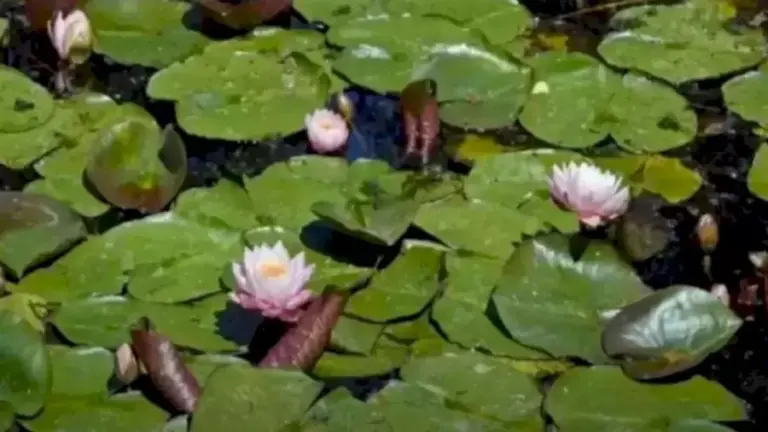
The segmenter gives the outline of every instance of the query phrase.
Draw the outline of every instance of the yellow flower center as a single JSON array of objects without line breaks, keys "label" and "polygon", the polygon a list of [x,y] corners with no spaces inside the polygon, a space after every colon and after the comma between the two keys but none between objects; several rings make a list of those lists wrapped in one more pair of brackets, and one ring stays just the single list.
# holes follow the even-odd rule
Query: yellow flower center
[{"label": "yellow flower center", "polygon": [[262,274],[268,278],[278,278],[283,276],[287,273],[287,269],[285,265],[279,262],[274,261],[270,262],[266,262],[259,265],[259,270]]},{"label": "yellow flower center", "polygon": [[320,128],[327,130],[330,130],[334,128],[334,124],[332,121],[328,120],[326,121],[324,121],[320,122]]}]

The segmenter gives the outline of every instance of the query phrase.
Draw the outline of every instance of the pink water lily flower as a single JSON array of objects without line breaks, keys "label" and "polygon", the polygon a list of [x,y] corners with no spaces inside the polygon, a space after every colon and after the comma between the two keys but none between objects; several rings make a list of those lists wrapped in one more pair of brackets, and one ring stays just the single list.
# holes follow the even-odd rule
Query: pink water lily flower
[{"label": "pink water lily flower", "polygon": [[252,249],[245,248],[243,263],[233,263],[232,267],[237,286],[235,292],[231,294],[231,299],[245,309],[260,311],[263,316],[271,318],[276,318],[286,322],[296,322],[303,311],[302,307],[313,298],[313,293],[305,287],[314,270],[314,265],[306,265],[303,251],[291,259],[283,243],[279,241],[272,247],[263,244]]},{"label": "pink water lily flower", "polygon": [[305,116],[305,124],[309,141],[313,150],[319,153],[329,153],[334,152],[344,147],[347,143],[349,135],[349,129],[347,123],[344,118],[330,110],[326,109],[319,109]]},{"label": "pink water lily flower", "polygon": [[85,13],[78,9],[74,9],[65,16],[63,11],[57,11],[53,19],[48,21],[48,34],[51,41],[58,54],[60,59],[68,61],[74,64],[82,64],[87,60],[91,53],[93,38],[90,22]]},{"label": "pink water lily flower", "polygon": [[555,166],[549,180],[551,196],[560,207],[576,212],[580,221],[588,227],[595,228],[613,220],[626,212],[630,199],[630,193],[628,187],[622,185],[622,179],[591,164],[585,163],[578,164],[571,162],[563,167]]}]

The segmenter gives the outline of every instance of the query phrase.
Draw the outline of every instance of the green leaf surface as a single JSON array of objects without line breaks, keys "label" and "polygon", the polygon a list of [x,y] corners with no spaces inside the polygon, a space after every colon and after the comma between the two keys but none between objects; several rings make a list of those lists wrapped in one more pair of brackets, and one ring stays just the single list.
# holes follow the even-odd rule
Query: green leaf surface
[{"label": "green leaf surface", "polygon": [[632,269],[609,244],[597,241],[590,242],[580,259],[573,259],[569,249],[569,237],[553,234],[529,240],[519,246],[506,265],[492,298],[501,320],[512,337],[524,344],[542,349],[555,356],[573,356],[582,358],[594,363],[606,363],[611,362],[601,348],[602,321],[601,312],[622,307],[647,295],[651,292],[636,275]]},{"label": "green leaf surface", "polygon": [[88,396],[99,397],[108,395],[107,384],[113,372],[115,359],[113,353],[101,347],[78,347],[72,348],[61,345],[51,345],[48,347],[52,366],[52,386],[51,393],[57,397],[84,397]]},{"label": "green leaf surface", "polygon": [[437,291],[439,273],[443,263],[443,252],[430,245],[425,245],[417,243],[405,243],[400,255],[391,265],[373,277],[369,286],[353,295],[350,299],[345,311],[350,314],[376,322],[384,322],[399,318],[415,315],[422,311],[429,301],[433,298]]},{"label": "green leaf surface", "polygon": [[269,432],[277,432],[301,419],[304,413],[317,396],[323,385],[298,371],[289,371],[277,369],[261,369],[246,365],[231,365],[219,368],[208,378],[193,419],[190,432],[206,432],[214,430],[249,430],[257,424],[260,431]]},{"label": "green leaf surface", "polygon": [[251,201],[246,191],[234,182],[223,179],[211,187],[204,187],[188,189],[183,192],[177,197],[172,211],[188,220],[194,221],[202,225],[223,229],[242,230],[254,228],[260,225],[257,219],[256,207]]},{"label": "green leaf surface", "polygon": [[0,310],[0,400],[9,402],[13,407],[16,413],[26,416],[34,415],[42,408],[51,388],[51,361],[47,350],[40,334],[36,331],[20,317],[7,310]]},{"label": "green leaf surface", "polygon": [[759,146],[747,175],[747,184],[749,191],[762,200],[768,200],[768,145],[764,142]]},{"label": "green leaf surface", "polygon": [[383,375],[399,367],[402,363],[401,359],[385,356],[371,356],[349,355],[339,354],[331,352],[325,352],[318,360],[312,370],[313,375],[323,378],[332,378],[361,377]]},{"label": "green leaf surface", "polygon": [[9,403],[4,401],[0,401],[0,430],[7,431],[11,430],[11,428],[14,422],[14,413],[13,406]]},{"label": "green leaf surface", "polygon": [[623,308],[604,326],[602,344],[607,355],[620,359],[626,374],[638,379],[647,379],[667,376],[695,366],[710,354],[722,348],[742,325],[741,319],[737,316],[715,296],[705,290],[688,286],[672,286],[656,292]]},{"label": "green leaf surface", "polygon": [[344,351],[364,355],[370,354],[373,349],[375,344],[383,330],[384,326],[380,324],[366,322],[342,315],[337,322],[333,329],[331,337],[331,346]]},{"label": "green leaf surface", "polygon": [[583,431],[607,432],[619,430],[650,431],[672,421],[689,420],[735,421],[744,419],[746,415],[742,402],[719,384],[697,376],[682,382],[671,384],[649,384],[637,382],[625,376],[619,367],[587,367],[572,368],[559,377],[550,390],[545,401],[545,409],[562,431]]},{"label": "green leaf surface", "polygon": [[44,319],[48,311],[45,300],[38,296],[21,293],[11,293],[13,294],[0,297],[0,310],[7,310],[23,320],[39,333],[43,334],[45,330],[45,326]]},{"label": "green leaf surface", "polygon": [[768,64],[765,63],[756,70],[747,72],[730,79],[721,87],[725,104],[731,110],[746,120],[757,122],[762,128],[768,128],[768,107],[762,103],[768,96]]},{"label": "green leaf surface", "polygon": [[[3,65],[0,69],[0,108],[2,112],[0,119],[0,132],[6,134],[24,132],[42,125],[51,118],[54,108],[54,102],[52,97],[45,88],[39,85],[14,68]],[[0,147],[1,155],[3,147]]]},{"label": "green leaf surface", "polygon": [[108,56],[119,63],[131,65],[135,64],[148,67],[161,68],[182,60],[197,52],[209,42],[202,34],[185,27],[184,18],[191,9],[190,5],[181,2],[166,0],[88,0],[84,9],[92,24],[95,35],[95,51]]},{"label": "green leaf surface", "polygon": [[354,398],[346,388],[338,388],[314,404],[307,413],[302,424],[301,432],[326,432],[360,430],[368,432],[394,432],[384,418],[382,413],[374,409],[371,405]]}]

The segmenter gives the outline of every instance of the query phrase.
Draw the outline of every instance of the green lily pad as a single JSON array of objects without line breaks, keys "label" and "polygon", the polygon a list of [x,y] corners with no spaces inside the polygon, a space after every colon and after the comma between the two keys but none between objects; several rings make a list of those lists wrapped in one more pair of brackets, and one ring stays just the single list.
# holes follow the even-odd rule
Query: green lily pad
[{"label": "green lily pad", "polygon": [[190,371],[200,384],[205,383],[210,375],[217,369],[221,367],[233,364],[248,365],[248,361],[232,355],[218,354],[205,354],[201,355],[189,356],[183,359]]},{"label": "green lily pad", "polygon": [[[315,269],[307,287],[318,293],[322,292],[328,287],[339,289],[351,289],[358,285],[371,275],[372,270],[343,263],[334,260],[320,251],[313,250],[304,245],[299,236],[295,233],[280,227],[272,226],[253,229],[244,234],[246,241],[251,247],[265,245],[272,246],[281,240],[292,257],[304,251],[306,263],[315,265]],[[238,258],[242,260],[242,255]]]},{"label": "green lily pad", "polygon": [[0,310],[6,310],[21,318],[34,329],[43,335],[45,329],[44,319],[47,314],[48,310],[46,306],[46,301],[41,297],[29,294],[19,293],[13,293],[13,294],[0,297]]},{"label": "green lily pad", "polygon": [[341,316],[334,327],[332,333],[330,345],[342,351],[365,355],[370,354],[373,349],[375,344],[384,328],[382,324],[369,323],[346,316]]},{"label": "green lily pad", "polygon": [[346,388],[341,387],[333,391],[313,405],[311,409],[307,412],[302,423],[301,432],[327,432],[357,430],[363,430],[367,432],[394,432],[384,418],[382,413],[375,410],[371,405],[354,398]]},{"label": "green lily pad", "polygon": [[427,388],[435,389],[453,402],[469,411],[500,421],[515,430],[541,430],[544,422],[540,414],[540,409],[543,398],[534,380],[499,359],[473,352],[458,354],[448,353],[439,356],[414,359],[402,367],[401,374],[405,382],[418,384]]},{"label": "green lily pad", "polygon": [[731,110],[746,120],[756,122],[764,128],[768,128],[768,108],[761,102],[768,98],[768,64],[764,63],[760,68],[735,77],[726,82],[722,87],[722,91],[725,104]]},{"label": "green lily pad", "polygon": [[685,420],[683,421],[678,421],[671,424],[667,430],[670,432],[735,432],[734,429],[712,422],[701,420]]},{"label": "green lily pad", "polygon": [[185,28],[184,17],[191,9],[191,5],[170,0],[89,0],[85,5],[84,10],[91,22],[95,36],[95,51],[110,57],[121,64],[135,64],[157,68],[161,68],[182,60],[197,52],[208,43],[208,39],[198,32]]},{"label": "green lily pad", "polygon": [[56,395],[76,397],[89,396],[101,396],[106,397],[108,393],[107,384],[114,370],[114,356],[112,352],[100,347],[72,348],[60,345],[52,345],[48,347],[52,366],[52,386],[51,393]]},{"label": "green lily pad", "polygon": [[679,159],[657,155],[620,154],[617,156],[603,157],[596,157],[591,160],[598,166],[622,177],[625,183],[633,189],[636,194],[643,190],[657,194],[669,202],[678,203],[686,200],[693,196],[700,188],[703,181],[701,175],[696,171],[685,166]]},{"label": "green lily pad", "polygon": [[313,204],[312,211],[322,220],[328,222],[338,229],[353,236],[379,244],[391,246],[400,239],[410,226],[419,209],[419,203],[413,200],[394,198],[381,203],[373,202],[359,202],[350,201],[343,205],[322,201]]},{"label": "green lily pad", "polygon": [[430,245],[406,242],[401,253],[393,263],[374,277],[368,287],[354,294],[350,299],[345,310],[349,314],[361,317],[374,322],[384,322],[399,318],[415,315],[422,311],[437,292],[439,272],[443,263],[443,252]]},{"label": "green lily pad", "polygon": [[304,413],[320,392],[322,384],[313,380],[299,371],[288,371],[277,369],[261,369],[246,365],[231,365],[218,368],[207,380],[190,428],[190,432],[206,432],[214,430],[248,430],[256,425],[264,432],[278,431],[301,419]]},{"label": "green lily pad", "polygon": [[67,250],[87,235],[84,224],[78,215],[60,202],[43,196],[12,191],[0,191],[0,261],[18,278],[29,268]]},{"label": "green lily pad", "polygon": [[9,431],[14,423],[14,413],[13,406],[9,403],[4,401],[0,401],[0,430]]},{"label": "green lily pad", "polygon": [[42,125],[50,119],[54,110],[54,104],[53,99],[46,89],[36,83],[14,68],[4,66],[0,68],[0,93],[2,97],[0,101],[0,108],[2,112],[0,123],[0,133],[17,133],[26,131]]},{"label": "green lily pad", "polygon": [[45,409],[41,415],[31,420],[26,420],[22,423],[33,432],[57,431],[62,432],[98,432],[102,431],[119,432],[156,432],[161,430],[167,419],[167,413],[153,404],[140,393],[136,392],[116,395],[110,398],[93,398],[62,396],[48,402]]},{"label": "green lily pad", "polygon": [[520,116],[520,123],[535,136],[556,146],[575,149],[590,147],[600,142],[610,134],[620,146],[636,152],[659,152],[682,146],[694,139],[697,129],[697,119],[686,100],[671,88],[632,73],[618,75],[596,60],[584,54],[553,51],[539,54],[530,60],[536,82]]},{"label": "green lily pad", "polygon": [[[356,84],[382,92],[399,92],[415,79],[434,79],[437,85],[437,98],[441,105],[441,120],[462,127],[484,129],[512,124],[525,98],[525,91],[529,85],[530,71],[527,67],[488,49],[481,36],[466,30],[448,19],[438,18],[435,11],[429,17],[416,15],[379,17],[373,16],[352,20],[331,29],[327,35],[329,43],[345,48],[333,63],[334,70]],[[515,28],[504,27],[509,33],[495,32],[494,37],[504,38],[515,33]],[[482,17],[465,13],[467,20],[478,19],[479,28]],[[426,8],[441,9],[433,5],[425,5]]]},{"label": "green lily pad", "polygon": [[318,377],[325,378],[333,378],[354,377],[375,376],[387,373],[401,366],[403,360],[385,356],[368,356],[339,354],[331,352],[324,352],[312,369],[312,374]]},{"label": "green lily pad", "polygon": [[485,313],[494,287],[502,272],[505,261],[473,256],[458,256],[450,253],[446,258],[447,278],[444,282],[445,290],[432,307],[432,317],[450,341],[467,348],[481,348],[494,354],[520,359],[540,359],[547,358],[546,354],[524,346],[513,340],[496,327]]},{"label": "green lily pad", "polygon": [[439,239],[448,246],[457,250],[500,259],[505,259],[512,253],[515,243],[520,242],[525,234],[532,235],[544,228],[542,223],[530,216],[503,206],[474,200],[470,201],[459,198],[453,198],[421,206],[414,223]]},{"label": "green lily pad", "polygon": [[148,303],[117,296],[98,297],[81,300],[68,301],[62,304],[53,317],[53,322],[57,329],[69,340],[82,345],[99,346],[113,348],[130,341],[129,331],[133,323],[142,316],[147,316],[159,332],[177,345],[209,352],[238,351],[240,348],[237,343],[226,338],[219,331],[219,313],[225,309],[228,299],[227,295],[220,295],[187,305],[168,305],[153,303]]},{"label": "green lily pad", "polygon": [[257,218],[256,207],[251,201],[245,189],[233,182],[223,178],[214,187],[206,187],[187,189],[177,197],[172,211],[186,219],[214,228],[240,230],[254,228],[260,225]]},{"label": "green lily pad", "polygon": [[549,189],[548,183],[549,169],[537,157],[531,154],[515,152],[483,157],[476,162],[465,181],[464,192],[469,198],[498,204],[515,209],[524,201],[533,195],[547,193]]},{"label": "green lily pad", "polygon": [[741,326],[742,321],[714,295],[702,289],[686,286],[673,286],[654,293],[621,309],[618,314],[605,324],[602,339],[603,348],[609,356],[620,359],[626,374],[638,379],[647,379],[667,376],[695,366],[710,354],[722,348]]},{"label": "green lily pad", "polygon": [[218,230],[188,221],[172,213],[162,213],[147,218],[122,224],[99,236],[91,237],[49,267],[38,270],[25,277],[14,290],[18,292],[36,294],[50,301],[57,301],[107,294],[117,294],[121,292],[125,283],[129,283],[129,290],[133,290],[148,298],[157,298],[164,301],[194,298],[197,294],[215,292],[219,287],[210,284],[212,274],[201,280],[199,272],[190,272],[189,262],[205,263],[207,270],[217,269],[219,276],[223,267],[242,253],[240,236],[237,232]]},{"label": "green lily pad", "polygon": [[616,67],[639,70],[674,84],[695,80],[714,78],[755,65],[764,58],[764,39],[760,30],[744,26],[738,29],[733,28],[729,22],[735,18],[733,8],[725,8],[716,2],[704,0],[695,0],[678,5],[653,5],[633,7],[621,11],[612,16],[611,25],[618,30],[608,35],[598,47],[599,54],[608,62]]},{"label": "green lily pad", "polygon": [[7,310],[0,310],[0,400],[9,402],[13,407],[16,413],[26,416],[34,415],[42,408],[51,388],[51,363],[48,352],[42,340],[42,336],[20,317]]},{"label": "green lily pad", "polygon": [[257,141],[269,136],[291,134],[303,128],[305,115],[324,104],[331,93],[341,88],[341,84],[331,78],[324,57],[326,50],[322,34],[307,30],[285,30],[276,28],[251,33],[245,38],[210,43],[202,53],[160,71],[151,78],[146,91],[153,98],[176,102],[176,115],[180,126],[188,133],[204,137],[241,141]]},{"label": "green lily pad", "polygon": [[618,430],[655,430],[671,421],[690,420],[734,421],[746,419],[743,403],[718,383],[696,376],[686,381],[673,384],[649,384],[637,382],[625,376],[620,368],[603,366],[589,368],[579,367],[570,369],[557,379],[547,395],[544,408],[561,430],[586,430],[598,432],[606,432]]},{"label": "green lily pad", "polygon": [[768,200],[768,145],[765,143],[761,143],[755,155],[751,166],[747,175],[747,184],[749,191],[762,200]]},{"label": "green lily pad", "polygon": [[602,321],[601,312],[626,306],[650,293],[650,289],[645,286],[632,269],[609,244],[595,241],[590,243],[581,257],[574,259],[569,250],[569,238],[555,234],[529,240],[520,245],[507,263],[492,298],[501,320],[512,337],[524,344],[542,349],[555,356],[573,356],[582,358],[594,363],[607,363],[611,361],[603,351],[601,344]]}]

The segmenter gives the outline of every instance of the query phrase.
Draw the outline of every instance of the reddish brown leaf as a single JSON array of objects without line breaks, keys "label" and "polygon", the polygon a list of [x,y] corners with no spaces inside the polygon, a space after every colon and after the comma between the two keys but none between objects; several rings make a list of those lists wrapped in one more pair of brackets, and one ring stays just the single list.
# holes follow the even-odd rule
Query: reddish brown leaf
[{"label": "reddish brown leaf", "polygon": [[315,299],[297,322],[278,342],[259,363],[259,367],[288,368],[294,367],[304,370],[310,370],[330,341],[332,331],[346,304],[348,298],[345,293],[329,292]]},{"label": "reddish brown leaf", "polygon": [[410,83],[401,93],[400,100],[406,138],[406,154],[419,153],[424,164],[428,162],[430,156],[435,147],[440,130],[439,108],[436,96],[436,84],[434,80],[425,79]]},{"label": "reddish brown leaf", "polygon": [[268,21],[292,6],[292,0],[246,0],[238,4],[230,3],[218,0],[200,0],[200,3],[203,8],[204,16],[228,27],[239,30],[249,30],[264,22]]},{"label": "reddish brown leaf", "polygon": [[131,330],[132,347],[136,356],[155,386],[174,408],[182,412],[188,413],[194,411],[200,395],[200,386],[179,355],[172,343],[153,329],[150,321],[145,317],[141,317]]},{"label": "reddish brown leaf", "polygon": [[24,7],[25,16],[34,30],[39,31],[46,30],[48,21],[52,18],[56,11],[60,10],[67,13],[80,5],[83,5],[87,2],[80,0],[25,0]]}]

